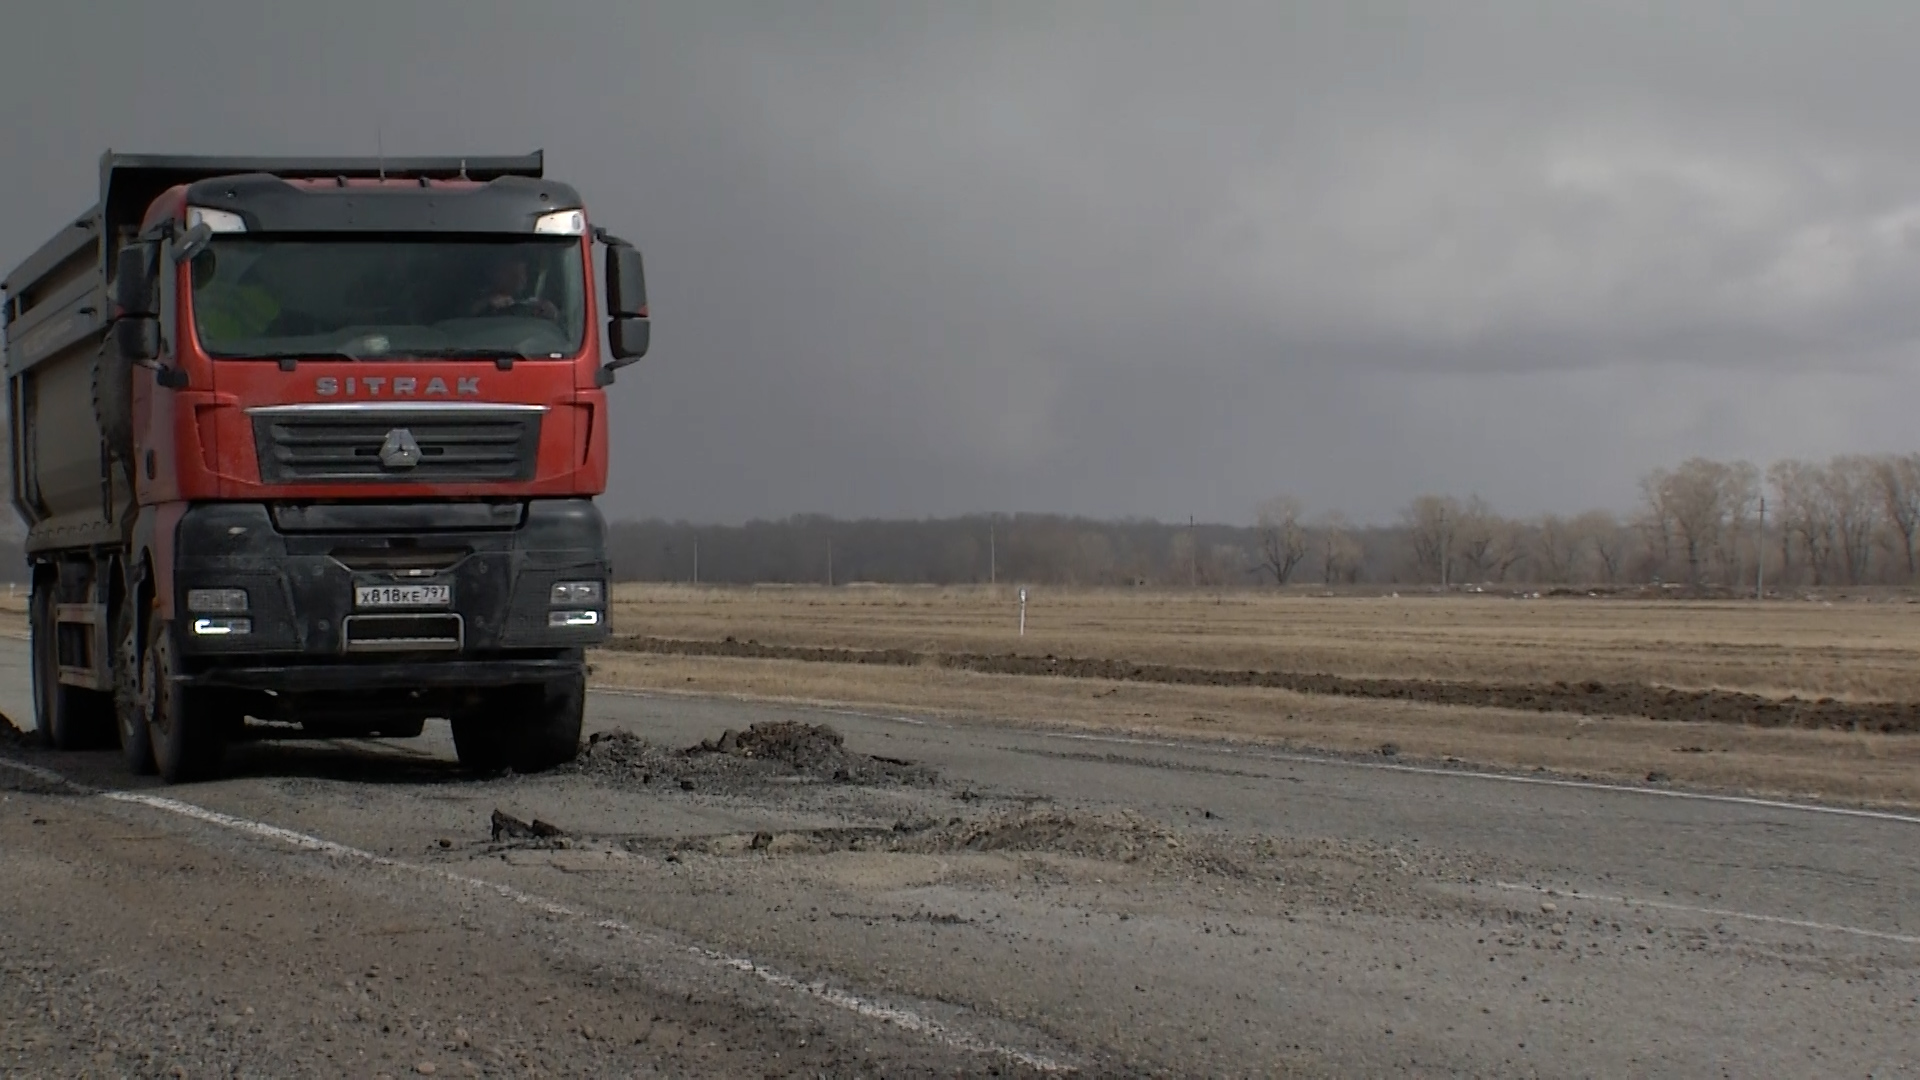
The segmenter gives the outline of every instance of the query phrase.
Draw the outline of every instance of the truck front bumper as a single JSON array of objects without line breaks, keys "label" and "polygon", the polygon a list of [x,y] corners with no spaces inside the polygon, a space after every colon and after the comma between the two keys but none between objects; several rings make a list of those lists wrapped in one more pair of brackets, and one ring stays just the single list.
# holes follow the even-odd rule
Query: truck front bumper
[{"label": "truck front bumper", "polygon": [[[578,672],[580,650],[606,641],[610,574],[603,517],[590,499],[553,499],[514,503],[271,505],[255,503],[202,504],[189,509],[177,528],[173,580],[174,630],[189,678],[249,682],[254,689],[291,689],[287,679],[321,689],[371,688],[371,684],[474,686],[528,681],[543,661],[570,662]],[[596,583],[596,597],[556,596],[556,584]],[[205,600],[209,595],[226,597],[227,607]]]},{"label": "truck front bumper", "polygon": [[402,691],[417,691],[440,699],[445,691],[479,691],[536,684],[560,685],[580,676],[584,658],[573,652],[554,657],[466,660],[280,664],[221,664],[176,677],[179,683],[190,686],[296,695]]}]

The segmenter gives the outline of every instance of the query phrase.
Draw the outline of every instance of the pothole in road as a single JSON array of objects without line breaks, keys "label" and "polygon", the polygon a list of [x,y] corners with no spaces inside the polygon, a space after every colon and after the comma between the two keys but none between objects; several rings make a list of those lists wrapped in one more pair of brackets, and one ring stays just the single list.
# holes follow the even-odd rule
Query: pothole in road
[{"label": "pothole in road", "polygon": [[1246,876],[1247,868],[1238,860],[1219,851],[1205,838],[1179,835],[1174,830],[1133,813],[1100,814],[1044,809],[947,820],[900,821],[889,827],[851,827],[733,833],[686,838],[625,838],[620,845],[632,852],[671,856],[690,853],[716,856],[767,855],[815,855],[851,852],[935,855],[969,853],[1046,854],[1152,867],[1176,864],[1187,869],[1230,876]]},{"label": "pothole in road", "polygon": [[576,760],[556,772],[624,784],[693,784],[726,787],[746,787],[792,781],[880,786],[895,785],[928,786],[939,780],[935,770],[912,762],[848,751],[841,733],[829,726],[782,721],[754,725],[742,731],[727,730],[720,736],[687,748],[669,748],[624,731],[595,732]]}]

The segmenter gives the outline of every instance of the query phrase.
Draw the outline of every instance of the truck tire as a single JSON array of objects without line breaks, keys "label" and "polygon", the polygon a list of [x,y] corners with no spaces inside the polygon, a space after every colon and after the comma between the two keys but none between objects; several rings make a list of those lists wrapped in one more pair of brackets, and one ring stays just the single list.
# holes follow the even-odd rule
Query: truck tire
[{"label": "truck tire", "polygon": [[571,762],[578,754],[584,718],[585,676],[581,671],[562,683],[543,687],[531,687],[503,695],[479,710],[452,718],[451,728],[457,754],[463,768],[485,775],[509,768],[520,774],[540,772]]},{"label": "truck tire", "polygon": [[153,775],[157,771],[146,707],[141,684],[142,660],[136,628],[138,615],[133,600],[127,600],[120,605],[114,616],[116,651],[114,659],[115,692],[114,709],[121,749],[129,770],[136,776]]},{"label": "truck tire", "polygon": [[160,777],[170,785],[216,778],[224,760],[227,732],[221,718],[210,706],[207,693],[174,682],[177,669],[169,624],[153,611],[148,616],[145,658],[142,681],[153,755]]},{"label": "truck tire", "polygon": [[111,696],[59,683],[58,674],[56,598],[50,582],[34,589],[31,600],[31,651],[36,731],[42,746],[69,751],[101,749],[113,745],[114,728]]}]

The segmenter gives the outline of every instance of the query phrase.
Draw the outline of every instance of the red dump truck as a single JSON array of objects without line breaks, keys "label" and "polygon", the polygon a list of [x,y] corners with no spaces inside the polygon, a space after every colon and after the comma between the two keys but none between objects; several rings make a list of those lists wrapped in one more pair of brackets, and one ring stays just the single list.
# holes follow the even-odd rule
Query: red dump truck
[{"label": "red dump truck", "polygon": [[[418,737],[427,718],[449,719],[460,762],[477,771],[548,769],[577,755],[584,707],[586,649],[606,639],[610,565],[598,506],[608,476],[608,387],[616,370],[645,355],[651,328],[639,250],[593,225],[575,188],[544,177],[543,156],[363,160],[103,155],[98,202],[15,268],[2,285],[14,504],[30,531],[32,676],[39,732],[56,748],[120,747],[131,769],[179,782],[218,775],[227,746],[238,738]],[[600,289],[595,288],[595,245],[605,251]]]}]

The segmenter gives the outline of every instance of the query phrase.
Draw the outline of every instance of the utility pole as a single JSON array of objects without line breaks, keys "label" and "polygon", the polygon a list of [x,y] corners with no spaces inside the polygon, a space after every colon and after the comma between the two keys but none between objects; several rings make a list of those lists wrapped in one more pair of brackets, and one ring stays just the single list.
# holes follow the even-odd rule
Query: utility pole
[{"label": "utility pole", "polygon": [[1765,520],[1766,506],[1764,494],[1759,500],[1758,530],[1756,536],[1756,601],[1764,599]]},{"label": "utility pole", "polygon": [[1190,588],[1197,588],[1197,539],[1194,518],[1191,514],[1189,519],[1190,561]]},{"label": "utility pole", "polygon": [[696,533],[693,538],[693,582],[696,586],[699,582],[699,557],[698,538]]},{"label": "utility pole", "polygon": [[990,585],[997,585],[997,555],[995,525],[990,520],[989,537],[990,565]]},{"label": "utility pole", "polygon": [[827,578],[826,583],[830,588],[833,584],[833,551],[831,538],[828,538],[826,551],[827,557]]}]

